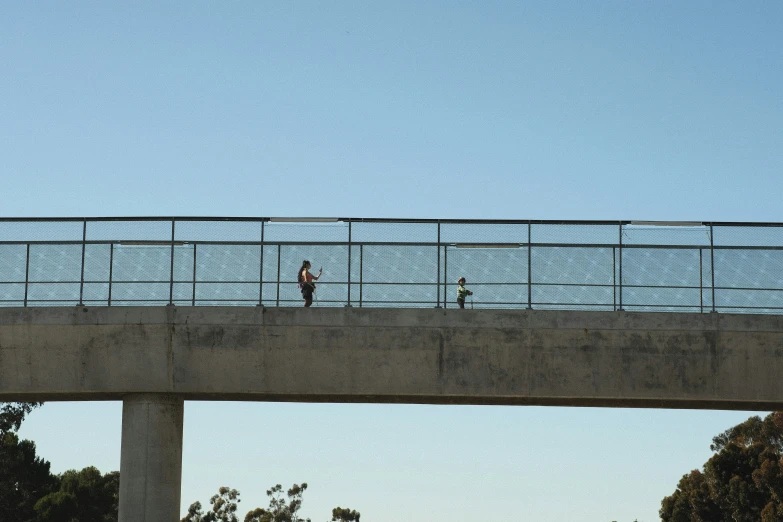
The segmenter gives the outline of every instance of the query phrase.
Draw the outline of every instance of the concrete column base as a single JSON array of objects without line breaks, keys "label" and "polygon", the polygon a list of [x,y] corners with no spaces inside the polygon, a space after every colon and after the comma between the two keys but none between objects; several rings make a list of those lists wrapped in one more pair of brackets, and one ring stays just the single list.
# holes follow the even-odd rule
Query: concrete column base
[{"label": "concrete column base", "polygon": [[134,394],[123,397],[122,435],[119,502],[119,522],[175,522],[180,519],[181,479],[184,401],[181,397],[162,394]]}]

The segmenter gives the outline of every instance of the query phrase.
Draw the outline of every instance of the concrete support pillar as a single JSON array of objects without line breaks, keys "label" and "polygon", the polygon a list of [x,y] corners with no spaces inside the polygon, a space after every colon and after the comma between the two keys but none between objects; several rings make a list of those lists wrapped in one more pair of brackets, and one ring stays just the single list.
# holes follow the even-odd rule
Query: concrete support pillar
[{"label": "concrete support pillar", "polygon": [[181,397],[161,394],[134,394],[123,397],[122,434],[119,503],[119,522],[177,522],[180,518],[183,425],[184,402]]}]

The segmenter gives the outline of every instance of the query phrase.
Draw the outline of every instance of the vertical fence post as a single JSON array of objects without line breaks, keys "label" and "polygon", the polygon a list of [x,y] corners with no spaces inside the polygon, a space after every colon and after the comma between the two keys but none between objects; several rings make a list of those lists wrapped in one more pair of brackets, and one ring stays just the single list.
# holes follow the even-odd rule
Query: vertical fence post
[{"label": "vertical fence post", "polygon": [[259,278],[259,301],[257,306],[263,306],[263,278],[264,256],[264,245],[265,223],[266,220],[262,218],[261,225],[260,263]]},{"label": "vertical fence post", "polygon": [[84,277],[85,265],[86,243],[86,235],[87,221],[84,217],[83,224],[82,251],[81,260],[80,290],[79,302],[76,306],[83,306]]},{"label": "vertical fence post", "polygon": [[280,272],[281,266],[280,268],[281,258],[281,246],[282,245],[278,244],[277,261],[277,279],[276,302],[276,307],[279,307],[280,299]]},{"label": "vertical fence post", "polygon": [[613,282],[612,286],[613,296],[613,311],[617,311],[617,256],[616,247],[612,247],[613,259]]},{"label": "vertical fence post", "polygon": [[25,280],[24,299],[23,304],[24,302],[24,307],[27,307],[28,301],[29,274],[30,256],[30,245],[29,242],[26,246],[26,263]]},{"label": "vertical fence post", "polygon": [[711,285],[712,307],[712,312],[716,312],[715,283],[715,276],[714,253],[714,232],[713,225],[711,222],[710,227],[710,241],[711,263]]},{"label": "vertical fence post", "polygon": [[437,283],[436,287],[437,289],[437,293],[436,308],[440,308],[440,257],[441,235],[441,227],[440,220],[438,220],[437,225],[437,245],[436,249],[437,259]]},{"label": "vertical fence post", "polygon": [[193,259],[192,282],[192,306],[196,306],[196,293],[197,259],[197,243],[194,243],[193,248]]},{"label": "vertical fence post", "polygon": [[443,248],[444,254],[444,299],[443,303],[445,308],[447,308],[448,297],[447,296],[448,277],[447,258],[447,247],[445,244]]},{"label": "vertical fence post", "polygon": [[175,231],[175,221],[172,217],[171,224],[171,235],[170,258],[170,283],[169,302],[168,306],[173,306],[173,298],[174,276],[174,253]]},{"label": "vertical fence post", "polygon": [[622,229],[623,225],[622,222],[619,222],[619,232],[618,236],[619,240],[619,273],[618,277],[619,281],[619,304],[618,311],[623,311],[623,239],[622,235],[623,231]]},{"label": "vertical fence post", "polygon": [[703,248],[699,247],[699,275],[700,277],[699,286],[700,294],[699,292],[700,300],[700,313],[703,313]]},{"label": "vertical fence post", "polygon": [[113,270],[114,245],[113,241],[110,245],[110,257],[109,276],[108,299],[107,305],[111,307],[112,297]]},{"label": "vertical fence post", "polygon": [[359,278],[359,306],[362,307],[363,305],[363,245],[360,245]]},{"label": "vertical fence post", "polygon": [[532,224],[529,220],[528,225],[528,283],[527,287],[528,293],[528,304],[527,308],[532,310]]},{"label": "vertical fence post", "polygon": [[347,306],[351,308],[351,275],[352,267],[351,263],[352,243],[352,227],[350,217],[348,220],[348,274],[347,283],[348,281],[347,299]]}]

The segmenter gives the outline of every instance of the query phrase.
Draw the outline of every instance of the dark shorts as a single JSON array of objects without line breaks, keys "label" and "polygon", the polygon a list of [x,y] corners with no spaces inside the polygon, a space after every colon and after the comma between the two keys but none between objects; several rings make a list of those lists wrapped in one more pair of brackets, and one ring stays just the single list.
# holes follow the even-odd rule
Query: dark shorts
[{"label": "dark shorts", "polygon": [[463,299],[459,299],[458,297],[457,302],[460,308],[464,308],[465,300]]},{"label": "dark shorts", "polygon": [[313,290],[312,286],[305,284],[302,287],[302,295],[305,300],[312,300],[313,294]]}]

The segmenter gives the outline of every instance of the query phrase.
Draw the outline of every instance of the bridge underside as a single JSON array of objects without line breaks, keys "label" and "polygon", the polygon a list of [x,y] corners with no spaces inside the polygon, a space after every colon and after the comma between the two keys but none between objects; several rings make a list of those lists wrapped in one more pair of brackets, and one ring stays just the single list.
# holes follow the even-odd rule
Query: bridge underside
[{"label": "bridge underside", "polygon": [[769,410],[783,408],[783,316],[747,315],[505,310],[408,309],[211,307],[154,307],[70,308],[0,308],[0,400],[120,400],[131,394],[164,394],[187,400],[212,400],[588,406]]}]

